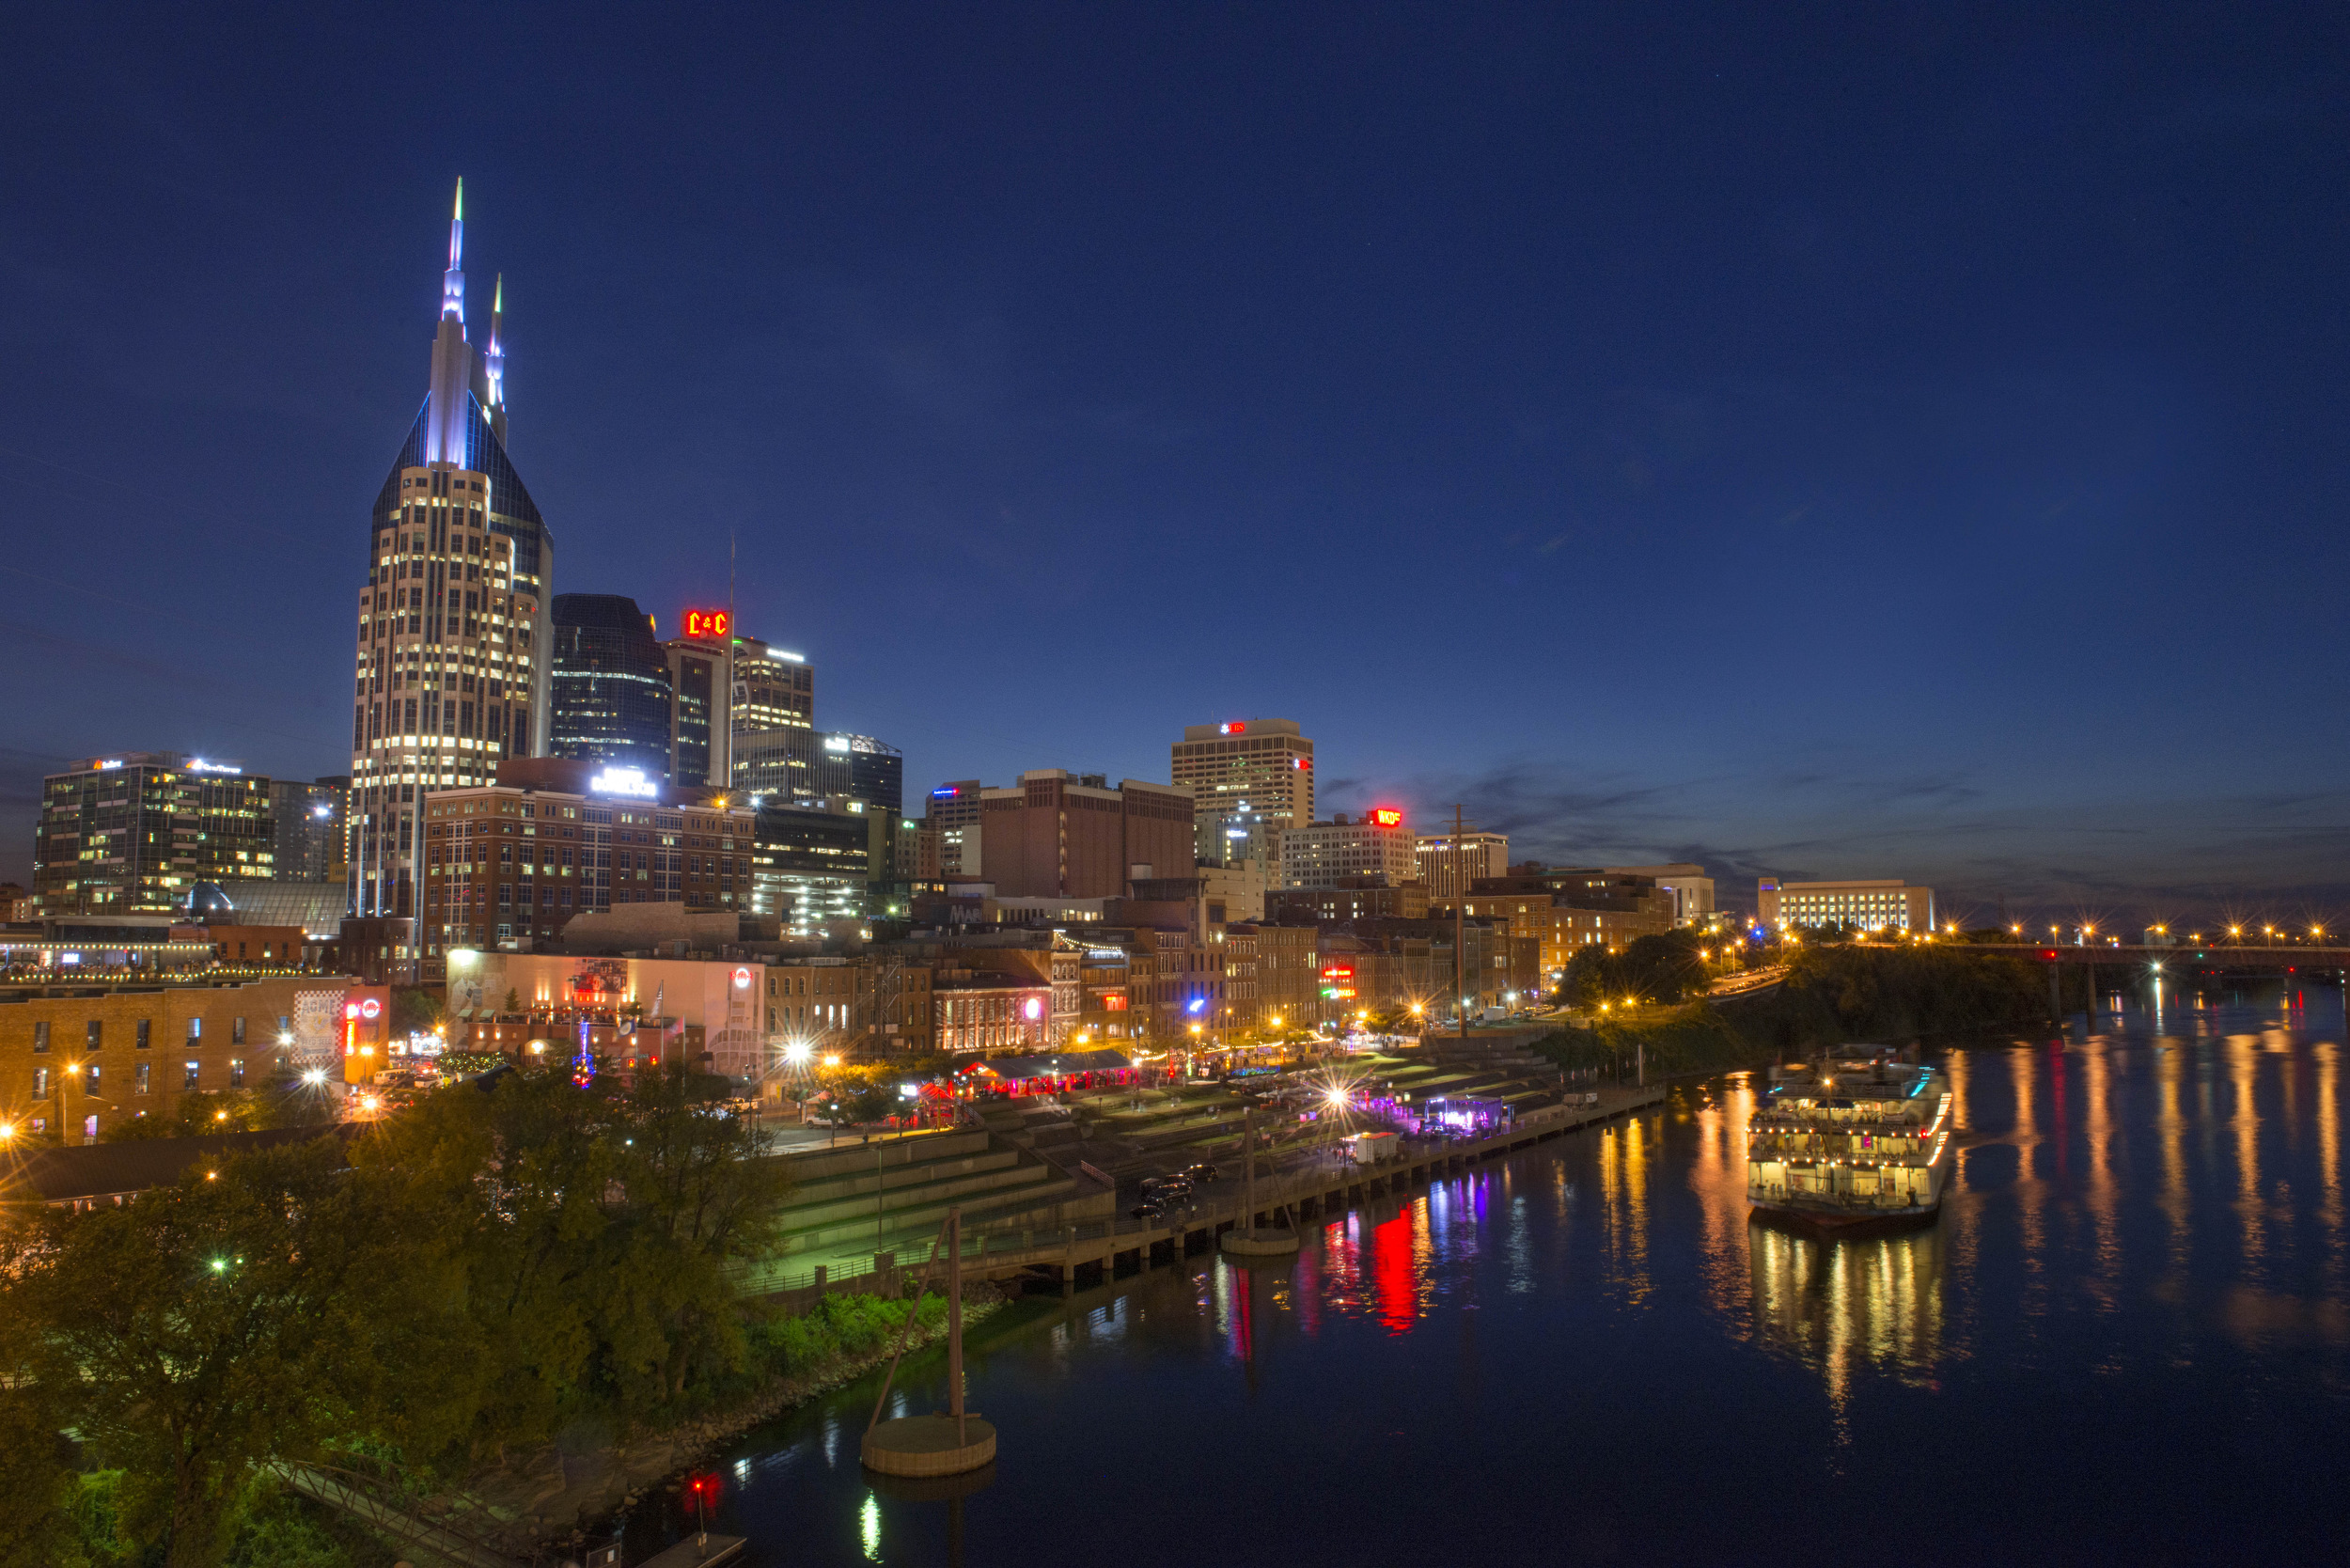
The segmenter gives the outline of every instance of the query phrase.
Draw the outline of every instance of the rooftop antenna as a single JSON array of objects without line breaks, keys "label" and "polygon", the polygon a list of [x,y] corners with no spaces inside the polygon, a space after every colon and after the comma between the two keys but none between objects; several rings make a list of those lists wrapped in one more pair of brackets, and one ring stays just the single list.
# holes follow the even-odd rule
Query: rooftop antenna
[{"label": "rooftop antenna", "polygon": [[737,537],[735,530],[729,527],[729,568],[726,650],[726,688],[727,692],[726,738],[721,789],[731,792],[733,779],[732,758],[732,737],[735,726],[736,673],[735,649],[740,638],[735,618]]}]

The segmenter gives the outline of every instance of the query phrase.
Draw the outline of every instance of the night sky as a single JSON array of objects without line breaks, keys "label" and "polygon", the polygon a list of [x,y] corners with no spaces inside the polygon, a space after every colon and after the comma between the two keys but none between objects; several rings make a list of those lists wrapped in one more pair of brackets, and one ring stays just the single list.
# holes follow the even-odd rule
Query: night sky
[{"label": "night sky", "polygon": [[1452,802],[1554,863],[1699,858],[1749,906],[1756,874],[1896,876],[1934,884],[1957,917],[2335,912],[2350,904],[2344,770],[2346,58],[2342,8],[2109,8],[2126,25],[2022,8],[1871,4],[1850,8],[994,7],[773,8],[41,8],[8,23],[5,379],[0,875],[27,878],[39,776],[102,750],[183,748],[292,777],[347,771],[352,633],[370,504],[424,394],[454,180],[465,178],[469,317],[480,337],[494,276],[506,275],[511,451],[556,541],[556,591],[629,592],[661,620],[726,594],[728,533],[739,541],[741,624],[818,666],[818,722],[901,745],[910,789],[1049,765],[1162,780],[1185,723],[1290,716],[1318,741],[1325,809],[1395,803],[1426,823]]}]

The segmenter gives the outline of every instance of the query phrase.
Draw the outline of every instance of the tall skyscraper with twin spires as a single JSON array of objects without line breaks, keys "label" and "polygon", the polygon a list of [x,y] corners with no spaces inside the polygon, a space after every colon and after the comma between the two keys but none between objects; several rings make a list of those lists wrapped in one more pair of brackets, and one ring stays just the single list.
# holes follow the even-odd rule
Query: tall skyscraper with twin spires
[{"label": "tall skyscraper with twin spires", "polygon": [[427,943],[419,888],[425,857],[424,792],[492,781],[500,759],[542,754],[547,731],[553,550],[550,534],[508,456],[501,278],[494,294],[486,348],[469,342],[465,319],[461,180],[426,399],[377,498],[370,522],[367,583],[358,594],[350,832],[351,908],[358,916],[416,918],[408,961]]}]

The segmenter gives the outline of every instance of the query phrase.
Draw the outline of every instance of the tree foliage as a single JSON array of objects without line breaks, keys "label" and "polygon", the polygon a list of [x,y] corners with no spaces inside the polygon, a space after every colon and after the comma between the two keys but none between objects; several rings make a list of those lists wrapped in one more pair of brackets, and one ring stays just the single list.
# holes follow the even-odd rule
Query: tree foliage
[{"label": "tree foliage", "polygon": [[2043,1016],[2046,1010],[2044,975],[2034,964],[2013,955],[1971,950],[1965,945],[1933,945],[1805,947],[1791,956],[1788,976],[1772,999],[1766,1020],[1776,1027],[1780,1044],[1829,1043],[1856,1039],[1893,1041],[1927,1034],[2008,1025]]},{"label": "tree foliage", "polygon": [[347,1170],[338,1143],[323,1140],[243,1155],[127,1205],[80,1214],[45,1210],[8,1235],[7,1309],[22,1323],[22,1365],[45,1402],[125,1475],[116,1501],[118,1531],[127,1543],[162,1544],[168,1568],[206,1568],[223,1560],[256,1466],[308,1456],[359,1433],[398,1441],[415,1430],[394,1388],[409,1365],[430,1360],[453,1282],[442,1277],[449,1251],[393,1173]]},{"label": "tree foliage", "polygon": [[1711,976],[1699,953],[1702,939],[1694,930],[1684,929],[1639,936],[1617,953],[1597,943],[1579,949],[1568,962],[1559,988],[1560,997],[1570,1005],[1589,1009],[1606,1002],[1673,1003],[1706,992]]},{"label": "tree foliage", "polygon": [[322,1130],[335,1120],[332,1103],[318,1090],[300,1084],[270,1084],[255,1087],[203,1092],[191,1091],[173,1097],[164,1110],[120,1119],[102,1130],[102,1139],[108,1142],[192,1137],[315,1124]]},{"label": "tree foliage", "polygon": [[733,1270],[769,1247],[782,1180],[742,1121],[719,1113],[682,1072],[580,1085],[553,1068],[509,1072],[437,1093],[359,1137],[238,1155],[115,1209],[34,1212],[0,1238],[0,1568],[74,1559],[35,1527],[58,1513],[64,1466],[41,1435],[70,1428],[121,1480],[107,1490],[108,1537],[175,1568],[212,1568],[236,1542],[257,1480],[270,1465],[359,1453],[426,1478],[460,1471],[510,1443],[545,1441],[570,1422],[672,1421],[761,1364],[733,1287]]},{"label": "tree foliage", "polygon": [[642,1075],[632,1087],[579,1089],[558,1069],[500,1074],[487,1092],[468,1087],[433,1095],[386,1125],[383,1157],[433,1176],[448,1226],[461,1236],[471,1320],[498,1373],[472,1391],[468,1453],[546,1438],[573,1419],[678,1414],[711,1386],[740,1370],[744,1356],[730,1273],[768,1248],[782,1181],[774,1163],[759,1157],[744,1121],[720,1115],[683,1072]]}]

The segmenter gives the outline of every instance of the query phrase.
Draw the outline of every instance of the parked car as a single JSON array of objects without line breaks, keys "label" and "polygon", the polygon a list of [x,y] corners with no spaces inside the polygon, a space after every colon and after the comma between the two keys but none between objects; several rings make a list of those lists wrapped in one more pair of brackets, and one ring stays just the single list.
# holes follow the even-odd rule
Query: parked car
[{"label": "parked car", "polygon": [[1138,1184],[1146,1200],[1157,1201],[1188,1201],[1193,1192],[1192,1182],[1182,1176],[1147,1177]]},{"label": "parked car", "polygon": [[1214,1164],[1202,1162],[1187,1167],[1180,1174],[1184,1178],[1196,1183],[1206,1183],[1214,1181],[1217,1176],[1217,1168]]}]

